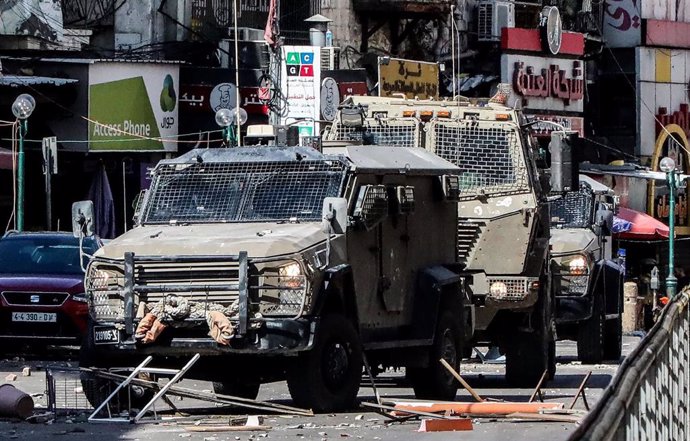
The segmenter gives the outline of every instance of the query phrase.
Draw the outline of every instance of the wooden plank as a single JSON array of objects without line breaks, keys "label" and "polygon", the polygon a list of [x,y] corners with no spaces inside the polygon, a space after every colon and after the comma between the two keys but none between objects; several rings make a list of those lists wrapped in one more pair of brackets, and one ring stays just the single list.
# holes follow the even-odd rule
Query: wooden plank
[{"label": "wooden plank", "polygon": [[448,362],[444,359],[440,359],[441,364],[457,379],[460,383],[474,398],[477,402],[481,402],[486,401],[482,397],[478,395],[476,391],[472,388],[470,386]]}]

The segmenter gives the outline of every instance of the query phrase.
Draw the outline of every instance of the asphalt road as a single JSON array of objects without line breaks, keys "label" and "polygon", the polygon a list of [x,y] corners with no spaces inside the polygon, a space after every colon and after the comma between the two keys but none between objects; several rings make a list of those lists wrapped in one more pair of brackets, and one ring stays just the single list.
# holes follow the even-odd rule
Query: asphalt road
[{"label": "asphalt road", "polygon": [[[531,422],[485,418],[473,419],[473,430],[469,432],[418,433],[419,420],[390,424],[386,418],[367,409],[361,408],[345,413],[307,417],[266,416],[263,424],[272,427],[268,430],[253,432],[221,432],[191,433],[185,428],[193,425],[226,424],[242,415],[237,409],[216,406],[193,400],[186,400],[173,402],[181,411],[191,415],[183,419],[176,419],[172,412],[162,412],[163,422],[142,424],[86,423],[87,412],[32,424],[24,421],[0,419],[0,439],[35,440],[56,440],[63,439],[110,441],[125,440],[170,441],[174,439],[197,441],[251,440],[259,441],[263,438],[281,440],[363,439],[368,440],[411,440],[415,439],[444,440],[448,439],[532,441],[536,439],[566,440],[575,427],[575,423]],[[596,402],[616,371],[618,364],[582,365],[576,361],[574,342],[559,342],[557,349],[558,365],[556,378],[544,387],[545,401],[564,403],[568,407],[585,375],[592,371],[586,390],[587,401],[591,404]],[[4,382],[7,374],[17,374],[17,379],[12,384],[33,396],[36,404],[36,413],[44,412],[47,404],[45,367],[51,365],[76,366],[76,362],[69,361],[71,353],[62,349],[27,359],[11,359],[0,362],[0,382]],[[511,401],[527,401],[533,390],[507,388],[503,378],[503,365],[483,364],[475,361],[463,364],[462,375],[481,396]],[[401,372],[387,372],[376,378],[381,398],[414,398],[411,389],[406,386]],[[258,399],[290,405],[290,399],[285,382],[262,385]],[[68,376],[58,378],[56,384],[63,391],[58,393],[58,405],[67,405],[78,398],[74,391],[79,385]],[[375,397],[367,381],[363,381],[359,396],[362,401],[375,402]],[[183,381],[184,386],[200,390],[211,390],[210,383],[191,381]],[[640,340],[636,337],[624,337],[624,354],[629,353]],[[471,396],[464,390],[459,390],[456,401],[473,401]],[[28,377],[22,376],[23,367],[30,367],[33,373]],[[584,403],[579,399],[574,408],[584,410]],[[156,407],[163,411],[169,408],[165,403]]]}]

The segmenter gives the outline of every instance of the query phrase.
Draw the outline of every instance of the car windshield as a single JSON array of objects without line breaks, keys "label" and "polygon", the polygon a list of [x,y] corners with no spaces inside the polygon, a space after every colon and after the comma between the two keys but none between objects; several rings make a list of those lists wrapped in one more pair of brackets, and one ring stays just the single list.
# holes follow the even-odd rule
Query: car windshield
[{"label": "car windshield", "polygon": [[579,191],[567,193],[562,197],[554,201],[550,201],[550,207],[551,225],[560,228],[589,228],[592,222],[593,197],[590,189],[583,185]]},{"label": "car windshield", "polygon": [[[70,236],[58,237],[34,236],[10,236],[0,240],[0,273],[11,274],[27,274],[72,275],[83,274],[80,263],[79,240]],[[84,242],[84,251],[89,254],[95,252],[97,247],[94,241],[88,240]]]},{"label": "car windshield", "polygon": [[142,224],[242,222],[272,222],[285,221],[295,218],[301,221],[317,221],[321,219],[324,197],[339,197],[344,180],[346,165],[340,161],[309,160],[293,161],[260,162],[254,161],[238,162],[180,163],[160,164],[155,171],[151,190],[147,198],[142,218]]}]

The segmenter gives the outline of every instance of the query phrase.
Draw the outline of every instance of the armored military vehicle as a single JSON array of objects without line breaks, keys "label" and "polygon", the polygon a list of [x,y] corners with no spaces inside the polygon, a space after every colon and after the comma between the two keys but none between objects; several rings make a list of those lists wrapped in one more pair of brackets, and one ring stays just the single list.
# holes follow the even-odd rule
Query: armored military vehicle
[{"label": "armored military vehicle", "polygon": [[[152,172],[152,185],[144,199],[135,228],[108,243],[96,253],[88,267],[85,282],[90,314],[89,330],[82,349],[82,366],[136,365],[146,354],[177,366],[196,353],[203,355],[190,375],[213,381],[217,392],[249,398],[256,397],[261,383],[286,378],[294,403],[320,411],[331,411],[352,406],[359,388],[365,355],[372,365],[406,366],[417,397],[453,399],[458,385],[438,361],[441,357],[458,368],[463,342],[463,279],[452,270],[456,259],[457,203],[459,192],[458,167],[424,150],[392,147],[349,147],[338,155],[324,155],[309,147],[261,147],[194,150],[175,159],[162,160]],[[103,400],[99,384],[84,389],[94,405]]]},{"label": "armored military vehicle", "polygon": [[567,193],[561,197],[550,202],[551,212],[551,235],[552,259],[554,263],[553,279],[555,295],[557,333],[558,339],[569,339],[577,341],[578,359],[585,363],[599,363],[605,359],[617,360],[621,357],[622,334],[623,276],[621,268],[611,257],[611,224],[616,205],[613,190],[584,175],[580,175],[580,191]]},{"label": "armored military vehicle", "polygon": [[[548,194],[548,177],[536,163],[538,146],[533,143],[525,126],[527,122],[520,111],[489,100],[470,101],[459,97],[453,101],[423,100],[376,97],[350,97],[342,105],[332,125],[325,135],[325,143],[379,144],[423,148],[460,167],[458,218],[455,240],[459,272],[467,281],[470,298],[466,313],[471,319],[469,349],[473,345],[498,345],[506,355],[506,378],[513,384],[534,386],[546,369],[551,378],[555,372],[555,351],[553,309],[553,295],[550,285]],[[553,173],[567,181],[567,173]]]}]

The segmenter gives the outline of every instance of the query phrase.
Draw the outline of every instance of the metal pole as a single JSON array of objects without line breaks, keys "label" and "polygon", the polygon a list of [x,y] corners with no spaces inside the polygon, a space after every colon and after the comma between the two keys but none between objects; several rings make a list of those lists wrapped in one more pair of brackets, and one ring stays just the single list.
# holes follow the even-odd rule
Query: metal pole
[{"label": "metal pole", "polygon": [[234,12],[234,22],[235,56],[235,71],[236,93],[236,100],[235,115],[237,131],[236,136],[237,146],[240,146],[241,130],[241,123],[239,115],[241,100],[240,93],[239,70],[239,46],[238,37],[239,39],[238,30],[238,9],[237,0],[234,0],[233,4]]},{"label": "metal pole", "polygon": [[675,230],[675,191],[676,187],[675,176],[675,170],[672,170],[667,173],[667,180],[669,191],[669,264],[668,262],[669,272],[666,281],[666,294],[669,299],[673,299],[676,294],[677,280],[674,274],[674,252]]},{"label": "metal pole", "polygon": [[24,170],[25,166],[24,161],[24,147],[23,145],[24,137],[27,131],[27,120],[19,120],[19,141],[18,164],[18,186],[17,209],[17,231],[23,231],[24,227]]},{"label": "metal pole", "polygon": [[51,183],[53,159],[50,147],[47,150],[45,161],[46,161],[45,174],[45,181],[46,203],[46,223],[47,231],[52,231],[52,187]]}]

